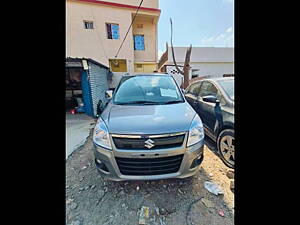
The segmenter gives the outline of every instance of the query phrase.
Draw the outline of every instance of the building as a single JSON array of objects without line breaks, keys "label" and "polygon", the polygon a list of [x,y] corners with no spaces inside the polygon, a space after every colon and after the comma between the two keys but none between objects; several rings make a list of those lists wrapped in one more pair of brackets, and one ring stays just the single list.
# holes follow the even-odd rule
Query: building
[{"label": "building", "polygon": [[[191,54],[190,66],[191,66],[190,78],[201,77],[219,77],[226,76],[234,74],[234,48],[222,47],[193,47]],[[160,59],[158,64],[158,68],[159,72],[164,72],[172,74],[178,74],[178,72],[174,66],[171,47],[167,46],[167,50],[163,54]],[[175,58],[178,65],[183,66],[184,64],[187,47],[174,47]]]},{"label": "building", "polygon": [[[114,75],[119,73],[152,72],[157,70],[158,53],[157,36],[157,26],[160,14],[159,4],[158,0],[150,0],[144,1],[121,48],[116,58],[115,57],[119,48],[120,47],[140,3],[140,0],[107,0],[103,1],[93,0],[66,0],[66,57],[79,58],[90,58],[110,68]],[[116,84],[119,80],[113,80]]]}]

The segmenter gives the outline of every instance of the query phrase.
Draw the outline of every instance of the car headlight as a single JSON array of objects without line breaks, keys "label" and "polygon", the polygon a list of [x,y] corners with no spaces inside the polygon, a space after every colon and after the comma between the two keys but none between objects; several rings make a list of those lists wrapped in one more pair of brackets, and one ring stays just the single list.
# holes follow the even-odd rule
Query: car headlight
[{"label": "car headlight", "polygon": [[191,124],[191,126],[189,132],[188,138],[187,147],[189,147],[201,141],[204,137],[203,125],[201,120],[199,116],[197,115],[196,115],[193,120]]},{"label": "car headlight", "polygon": [[107,128],[103,120],[102,120],[100,116],[99,118],[94,129],[93,138],[93,140],[95,144],[110,150],[112,149],[109,137],[109,133]]}]

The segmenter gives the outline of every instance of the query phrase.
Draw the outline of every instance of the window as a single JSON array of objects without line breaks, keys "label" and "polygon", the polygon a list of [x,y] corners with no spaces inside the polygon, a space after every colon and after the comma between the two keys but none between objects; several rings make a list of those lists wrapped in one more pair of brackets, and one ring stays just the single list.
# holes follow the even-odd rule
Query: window
[{"label": "window", "polygon": [[232,101],[233,99],[234,101],[234,81],[233,79],[231,80],[226,80],[217,82],[219,83],[219,84],[223,89]]},{"label": "window", "polygon": [[185,91],[186,94],[190,94],[192,89],[194,85],[195,84],[191,84]]},{"label": "window", "polygon": [[191,91],[191,95],[192,94],[196,96],[199,94],[200,88],[200,83],[196,83]]},{"label": "window", "polygon": [[119,25],[117,24],[112,24],[106,23],[107,34],[107,38],[110,39],[119,39]]},{"label": "window", "polygon": [[84,21],[84,28],[87,29],[94,29],[93,22],[91,21]]},{"label": "window", "polygon": [[109,63],[111,71],[114,72],[127,72],[127,67],[126,60],[124,59],[109,59]]},{"label": "window", "polygon": [[219,90],[217,94],[217,99],[219,100],[221,105],[226,105],[226,102],[223,96]]},{"label": "window", "polygon": [[144,41],[144,35],[134,35],[134,50],[145,50]]},{"label": "window", "polygon": [[145,104],[142,102],[148,102],[148,104],[164,104],[168,102],[173,102],[174,104],[177,102],[182,102],[184,101],[180,92],[175,82],[172,78],[168,76],[150,75],[146,75],[144,76],[131,76],[123,77],[118,88],[115,93],[113,100],[115,104]]},{"label": "window", "polygon": [[189,94],[193,94],[191,95],[197,96],[199,92],[200,87],[200,83],[194,83],[196,84],[192,84],[188,90],[187,93]]},{"label": "window", "polygon": [[137,28],[142,29],[143,28],[143,24],[137,24]]},{"label": "window", "polygon": [[221,105],[225,105],[226,103],[226,102],[220,91],[216,88],[214,84],[210,83],[211,82],[204,81],[201,86],[201,87],[200,91],[199,96],[203,97],[205,96],[212,95],[214,96],[220,101]]},{"label": "window", "polygon": [[212,95],[216,97],[217,97],[218,90],[217,89],[212,83],[206,81],[202,82],[202,83],[200,91],[199,96],[203,97],[204,96]]},{"label": "window", "polygon": [[192,69],[192,78],[198,77],[199,75],[199,69]]}]

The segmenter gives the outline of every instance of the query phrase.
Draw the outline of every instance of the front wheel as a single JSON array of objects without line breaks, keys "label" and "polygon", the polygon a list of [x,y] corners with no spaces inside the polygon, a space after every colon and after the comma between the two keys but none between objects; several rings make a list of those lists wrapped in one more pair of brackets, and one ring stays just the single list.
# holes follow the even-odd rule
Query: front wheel
[{"label": "front wheel", "polygon": [[221,158],[225,165],[231,168],[234,168],[234,158],[235,160],[234,153],[234,144],[235,146],[234,139],[234,130],[232,129],[226,129],[222,131],[221,131],[218,137],[217,142],[217,147],[220,154]]}]

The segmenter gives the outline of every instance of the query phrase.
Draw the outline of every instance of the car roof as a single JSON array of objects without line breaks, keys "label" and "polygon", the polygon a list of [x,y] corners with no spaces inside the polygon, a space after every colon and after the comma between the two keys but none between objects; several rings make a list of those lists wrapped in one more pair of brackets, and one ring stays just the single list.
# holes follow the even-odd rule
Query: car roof
[{"label": "car roof", "polygon": [[190,86],[192,84],[198,83],[204,81],[213,81],[211,82],[216,83],[218,81],[225,81],[234,80],[234,77],[218,77],[214,78],[206,78],[192,82],[191,84],[190,82]]},{"label": "car roof", "polygon": [[128,73],[123,75],[124,76],[152,76],[150,75],[155,76],[172,76],[170,74],[160,73],[145,73],[135,74],[131,74]]},{"label": "car roof", "polygon": [[203,79],[206,80],[219,81],[234,80],[234,77],[219,77],[215,78]]}]

